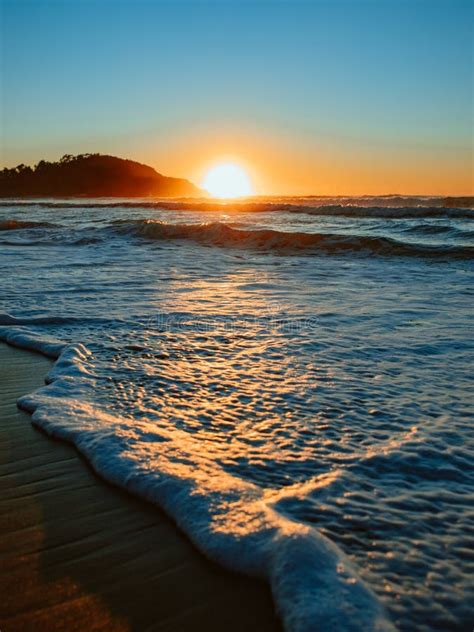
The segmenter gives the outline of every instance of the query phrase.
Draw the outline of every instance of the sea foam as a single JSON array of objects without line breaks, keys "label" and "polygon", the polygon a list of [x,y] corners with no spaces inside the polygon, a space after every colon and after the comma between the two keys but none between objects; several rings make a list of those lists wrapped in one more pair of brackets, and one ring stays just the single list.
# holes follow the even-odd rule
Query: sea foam
[{"label": "sea foam", "polygon": [[265,579],[270,583],[277,609],[288,632],[305,632],[335,629],[339,631],[386,631],[394,629],[378,600],[340,549],[313,527],[295,521],[278,512],[260,487],[224,472],[218,466],[196,467],[192,455],[198,456],[199,445],[193,445],[193,437],[176,428],[159,429],[152,423],[111,414],[93,403],[95,380],[91,352],[82,344],[62,344],[52,339],[41,338],[22,326],[31,324],[36,319],[16,319],[4,314],[0,319],[0,340],[16,346],[40,352],[57,360],[46,378],[47,386],[19,399],[18,405],[32,414],[32,422],[51,436],[74,444],[98,474],[108,481],[162,507],[205,555],[229,569]]}]

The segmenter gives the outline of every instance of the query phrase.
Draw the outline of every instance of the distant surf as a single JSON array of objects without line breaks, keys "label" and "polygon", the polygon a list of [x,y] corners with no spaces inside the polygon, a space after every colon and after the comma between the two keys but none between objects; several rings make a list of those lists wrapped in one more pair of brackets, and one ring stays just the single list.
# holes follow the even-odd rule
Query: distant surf
[{"label": "distant surf", "polygon": [[99,209],[134,208],[210,213],[228,210],[240,213],[302,213],[317,216],[373,218],[410,218],[433,217],[462,218],[474,219],[474,198],[449,198],[382,196],[380,197],[345,198],[321,198],[313,197],[291,198],[268,198],[219,202],[192,198],[180,200],[160,199],[162,200],[138,199],[109,200],[100,199],[89,201],[78,198],[71,200],[49,200],[45,201],[25,200],[0,200],[0,207],[7,207],[70,208],[95,208]]}]

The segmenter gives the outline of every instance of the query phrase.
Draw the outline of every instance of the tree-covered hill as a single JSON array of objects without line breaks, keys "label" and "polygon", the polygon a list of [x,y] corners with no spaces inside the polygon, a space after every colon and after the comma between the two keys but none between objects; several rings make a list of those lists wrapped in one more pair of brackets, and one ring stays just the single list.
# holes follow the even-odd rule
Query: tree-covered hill
[{"label": "tree-covered hill", "polygon": [[67,196],[108,197],[146,197],[151,196],[164,197],[203,196],[204,192],[187,180],[179,178],[167,177],[160,174],[151,167],[134,161],[107,155],[95,154],[84,154],[76,156],[64,155],[59,162],[40,161],[34,168],[22,164],[12,169],[7,168],[0,171],[0,197],[63,197]]}]

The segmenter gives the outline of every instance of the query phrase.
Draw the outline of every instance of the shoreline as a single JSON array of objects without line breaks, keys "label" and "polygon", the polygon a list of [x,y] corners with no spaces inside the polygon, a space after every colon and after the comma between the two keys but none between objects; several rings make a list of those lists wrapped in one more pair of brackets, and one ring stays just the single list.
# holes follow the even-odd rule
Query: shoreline
[{"label": "shoreline", "polygon": [[112,486],[98,477],[72,446],[53,440],[32,426],[29,415],[15,407],[17,398],[41,386],[52,362],[43,356],[0,343],[0,408],[2,420],[0,448],[1,524],[2,531],[0,588],[2,595],[0,626],[3,632],[24,630],[71,631],[77,630],[138,631],[150,630],[173,631],[281,631],[268,586],[259,580],[240,576],[223,569],[199,553],[162,510]]}]

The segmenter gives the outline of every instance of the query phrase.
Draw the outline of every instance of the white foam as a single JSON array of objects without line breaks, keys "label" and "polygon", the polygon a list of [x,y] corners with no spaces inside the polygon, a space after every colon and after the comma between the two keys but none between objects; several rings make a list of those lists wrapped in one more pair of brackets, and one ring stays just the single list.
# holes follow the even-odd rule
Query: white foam
[{"label": "white foam", "polygon": [[378,631],[394,629],[374,594],[360,578],[350,562],[336,546],[312,527],[290,520],[276,511],[262,489],[229,474],[199,457],[199,442],[193,436],[174,427],[159,429],[150,422],[113,415],[93,403],[95,378],[90,365],[90,352],[82,345],[63,345],[52,340],[38,338],[30,332],[3,326],[0,330],[0,339],[14,345],[38,351],[58,360],[47,377],[48,384],[34,393],[19,399],[19,406],[31,412],[33,423],[51,436],[73,443],[100,475],[110,482],[162,507],[205,555],[229,569],[264,578],[270,582],[276,605],[287,631],[296,632],[332,630],[343,631]]},{"label": "white foam", "polygon": [[6,315],[0,315],[0,340],[1,340],[13,346],[39,352],[46,356],[54,359],[58,358],[65,349],[66,345],[51,339],[39,339],[29,332],[22,329],[7,328],[5,325],[9,323],[12,324],[25,324],[27,323]]}]

